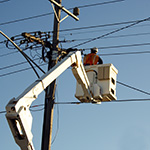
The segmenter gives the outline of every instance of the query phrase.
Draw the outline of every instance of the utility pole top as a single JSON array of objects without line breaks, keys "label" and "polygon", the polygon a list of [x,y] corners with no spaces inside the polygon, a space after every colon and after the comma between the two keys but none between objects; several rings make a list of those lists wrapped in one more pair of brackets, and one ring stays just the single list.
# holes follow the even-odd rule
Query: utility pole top
[{"label": "utility pole top", "polygon": [[[68,14],[68,15],[72,17],[77,21],[79,21],[79,18],[75,15],[79,15],[79,9],[77,7],[74,9],[74,13],[75,11],[76,13],[75,12],[74,14],[69,11],[65,8],[63,7],[65,6],[63,6],[55,1],[56,0],[48,0],[52,3],[56,5],[54,6],[57,6],[62,10]],[[78,13],[76,12],[78,11]],[[54,12],[55,12],[55,11],[54,10]],[[56,16],[56,13],[55,14]]]}]

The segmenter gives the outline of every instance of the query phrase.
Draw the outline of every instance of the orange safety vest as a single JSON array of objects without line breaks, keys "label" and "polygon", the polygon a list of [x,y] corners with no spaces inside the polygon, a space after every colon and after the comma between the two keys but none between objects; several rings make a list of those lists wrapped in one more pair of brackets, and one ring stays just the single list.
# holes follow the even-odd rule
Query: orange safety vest
[{"label": "orange safety vest", "polygon": [[96,65],[97,64],[99,60],[99,56],[94,53],[89,53],[91,54],[86,55],[83,60],[84,65]]}]

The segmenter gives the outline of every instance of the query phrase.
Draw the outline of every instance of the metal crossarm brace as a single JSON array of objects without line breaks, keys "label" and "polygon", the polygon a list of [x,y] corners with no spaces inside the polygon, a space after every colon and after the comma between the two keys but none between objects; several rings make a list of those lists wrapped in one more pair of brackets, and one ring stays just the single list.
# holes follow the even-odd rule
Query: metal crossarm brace
[{"label": "metal crossarm brace", "polygon": [[79,18],[73,14],[65,8],[63,7],[65,6],[63,6],[55,1],[56,0],[49,0],[50,2],[56,5],[65,12],[76,20],[79,21]]}]

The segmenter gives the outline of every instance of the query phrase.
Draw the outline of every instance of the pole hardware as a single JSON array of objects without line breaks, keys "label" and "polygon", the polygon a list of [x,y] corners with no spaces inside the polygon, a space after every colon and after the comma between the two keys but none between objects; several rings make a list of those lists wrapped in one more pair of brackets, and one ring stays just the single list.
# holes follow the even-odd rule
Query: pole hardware
[{"label": "pole hardware", "polygon": [[80,13],[80,11],[78,7],[75,7],[73,10],[73,14],[76,16],[78,16]]},{"label": "pole hardware", "polygon": [[[74,9],[74,13],[72,13],[65,8],[63,7],[65,6],[63,6],[55,1],[56,0],[49,0],[51,3],[56,17],[58,22],[61,22],[69,16],[73,17],[76,21],[79,21],[79,18],[76,16],[79,15],[79,8],[75,7]],[[65,16],[61,21],[58,17],[57,14],[53,5],[54,4],[60,8],[62,10],[68,14],[69,15]]]}]

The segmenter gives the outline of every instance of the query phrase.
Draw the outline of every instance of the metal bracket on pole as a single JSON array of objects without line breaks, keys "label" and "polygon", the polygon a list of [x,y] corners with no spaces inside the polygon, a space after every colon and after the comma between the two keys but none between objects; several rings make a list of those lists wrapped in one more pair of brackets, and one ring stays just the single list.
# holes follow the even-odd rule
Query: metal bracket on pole
[{"label": "metal bracket on pole", "polygon": [[51,3],[53,10],[55,14],[56,18],[59,23],[66,19],[69,15],[67,15],[62,19],[61,20],[59,19],[54,7],[55,6]]},{"label": "metal bracket on pole", "polygon": [[54,0],[49,0],[49,1],[57,6],[61,9],[68,14],[67,16],[65,17],[61,20],[59,20],[54,8],[54,6],[52,5],[54,12],[58,21],[59,22],[60,22],[66,18],[69,16],[68,15],[70,16],[74,18],[75,20],[79,21],[79,18],[75,15],[66,9],[60,4],[58,3]]}]

